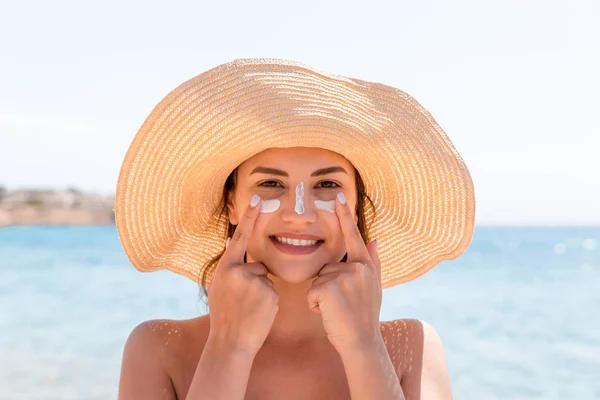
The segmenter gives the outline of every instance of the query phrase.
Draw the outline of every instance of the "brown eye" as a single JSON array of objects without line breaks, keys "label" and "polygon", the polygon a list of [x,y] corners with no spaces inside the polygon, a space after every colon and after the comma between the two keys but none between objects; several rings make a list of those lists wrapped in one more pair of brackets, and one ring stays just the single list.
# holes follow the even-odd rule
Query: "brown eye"
[{"label": "brown eye", "polygon": [[336,189],[342,187],[336,183],[332,181],[323,181],[318,184],[319,185],[323,185],[325,186],[321,188],[330,189]]},{"label": "brown eye", "polygon": [[[337,182],[329,181],[322,181],[317,184],[317,188],[326,189],[337,189],[341,187],[341,186],[336,183]],[[261,183],[257,186],[267,188],[274,188],[283,187],[283,186],[279,181],[273,180],[268,180],[270,181],[265,181]]]},{"label": "brown eye", "polygon": [[273,180],[268,180],[270,181],[265,181],[259,184],[258,186],[261,187],[270,188],[274,188],[278,187],[276,185],[280,184],[280,182]]}]

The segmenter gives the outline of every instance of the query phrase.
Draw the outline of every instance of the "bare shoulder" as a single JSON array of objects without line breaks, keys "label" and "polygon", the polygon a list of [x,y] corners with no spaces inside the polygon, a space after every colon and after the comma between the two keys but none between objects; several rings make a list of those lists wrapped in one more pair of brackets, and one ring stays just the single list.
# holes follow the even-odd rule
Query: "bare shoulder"
[{"label": "bare shoulder", "polygon": [[151,320],[143,322],[134,328],[127,339],[124,349],[119,386],[119,399],[123,400],[140,398],[149,399],[177,399],[175,384],[182,365],[182,357],[187,356],[190,348],[198,348],[193,344],[201,344],[199,352],[203,350],[203,338],[204,334],[208,335],[209,327],[206,316],[186,320]]},{"label": "bare shoulder", "polygon": [[413,369],[414,360],[422,353],[423,347],[423,331],[422,326],[419,320],[411,319],[396,319],[398,320],[386,321],[380,323],[383,339],[391,359],[400,378],[402,378],[408,371]]},{"label": "bare shoulder", "polygon": [[427,399],[431,398],[442,399],[451,399],[451,388],[448,373],[446,359],[442,340],[436,329],[426,322],[416,319],[400,319],[381,323],[382,335],[392,361],[401,380],[402,387],[407,399]]}]

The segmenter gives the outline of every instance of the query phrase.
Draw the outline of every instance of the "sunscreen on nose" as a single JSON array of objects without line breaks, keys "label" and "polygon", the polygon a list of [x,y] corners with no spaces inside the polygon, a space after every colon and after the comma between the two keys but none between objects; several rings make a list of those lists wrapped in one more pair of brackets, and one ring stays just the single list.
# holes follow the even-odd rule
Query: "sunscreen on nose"
[{"label": "sunscreen on nose", "polygon": [[304,185],[302,181],[296,185],[296,197],[295,212],[300,215],[304,214],[305,209],[304,206]]},{"label": "sunscreen on nose", "polygon": [[335,212],[335,201],[329,201],[315,200],[314,203],[316,207],[316,208],[333,213]]},{"label": "sunscreen on nose", "polygon": [[260,212],[263,213],[271,213],[279,209],[280,205],[281,204],[279,199],[272,199],[270,200],[263,200],[261,204],[261,208]]}]

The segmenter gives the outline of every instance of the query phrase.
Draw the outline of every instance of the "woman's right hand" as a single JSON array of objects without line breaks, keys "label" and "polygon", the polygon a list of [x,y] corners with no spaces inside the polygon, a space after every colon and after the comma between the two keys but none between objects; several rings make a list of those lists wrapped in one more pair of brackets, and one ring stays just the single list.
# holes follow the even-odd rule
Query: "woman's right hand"
[{"label": "woman's right hand", "polygon": [[256,206],[249,205],[239,223],[230,242],[218,263],[208,289],[208,301],[210,312],[210,327],[209,340],[236,350],[248,351],[256,354],[263,344],[273,324],[278,308],[279,296],[273,287],[273,283],[267,276],[268,271],[263,263],[244,263],[244,255],[260,211],[260,198],[255,195]]}]

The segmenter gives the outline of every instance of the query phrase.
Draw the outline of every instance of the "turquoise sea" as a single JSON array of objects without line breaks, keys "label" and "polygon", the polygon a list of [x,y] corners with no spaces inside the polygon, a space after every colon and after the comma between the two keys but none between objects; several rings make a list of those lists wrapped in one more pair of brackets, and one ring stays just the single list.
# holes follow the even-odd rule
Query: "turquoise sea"
[{"label": "turquoise sea", "polygon": [[[600,228],[536,228],[478,227],[471,247],[459,259],[443,263],[416,281],[384,290],[382,319],[413,317],[424,319],[436,328],[444,341],[455,399],[600,399]],[[139,273],[131,266],[120,245],[115,227],[62,227],[0,228],[0,399],[58,399],[116,399],[121,354],[127,335],[141,321],[154,318],[189,318],[206,312],[197,286],[185,278],[163,271],[150,274]]]}]

